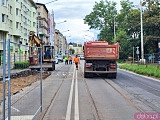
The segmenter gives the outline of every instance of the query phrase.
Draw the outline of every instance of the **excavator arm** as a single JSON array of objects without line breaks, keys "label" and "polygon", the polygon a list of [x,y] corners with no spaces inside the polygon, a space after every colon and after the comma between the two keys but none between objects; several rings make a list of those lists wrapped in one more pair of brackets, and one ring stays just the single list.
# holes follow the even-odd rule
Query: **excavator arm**
[{"label": "excavator arm", "polygon": [[37,36],[36,36],[34,31],[30,31],[30,38],[29,36],[30,43],[31,47],[32,46],[36,44],[37,48],[38,47],[42,46],[41,41]]},{"label": "excavator arm", "polygon": [[38,63],[38,52],[34,52],[34,47],[38,47],[42,46],[41,41],[37,36],[36,36],[34,31],[30,31],[29,35],[30,33],[29,39],[30,43],[30,47],[31,45],[29,52],[29,64],[32,65],[37,65]]}]

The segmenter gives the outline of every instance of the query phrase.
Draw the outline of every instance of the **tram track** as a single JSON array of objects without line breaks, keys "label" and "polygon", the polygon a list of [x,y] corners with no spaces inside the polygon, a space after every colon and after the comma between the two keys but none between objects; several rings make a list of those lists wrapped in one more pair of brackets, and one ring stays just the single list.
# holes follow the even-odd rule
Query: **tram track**
[{"label": "tram track", "polygon": [[[129,95],[133,97],[132,99],[126,95],[126,94],[122,92],[114,86],[112,82],[107,79],[103,78],[102,79],[116,91],[127,101],[128,101],[128,103],[138,110],[140,112],[145,112],[145,110],[134,103],[134,101],[132,101],[133,98],[137,100],[142,103],[144,103],[142,104],[148,107],[154,111],[158,111],[160,108],[147,101],[142,99],[138,96],[132,93],[132,94],[126,90],[124,89]],[[151,86],[147,85],[144,84],[137,81],[136,82],[138,83],[145,86],[145,87],[149,87],[151,89],[152,87],[152,90],[158,91],[160,91],[156,89]],[[121,88],[122,90],[122,85]]]},{"label": "tram track", "polygon": [[45,120],[45,116],[46,116],[48,111],[50,111],[50,110],[53,105],[55,101],[56,97],[58,94],[61,88],[63,83],[64,83],[64,79],[63,79],[60,84],[60,85],[55,93],[52,98],[45,111],[43,115],[41,120]]},{"label": "tram track", "polygon": [[143,110],[132,102],[130,98],[118,89],[116,87],[112,85],[113,84],[106,79],[105,78],[101,78],[111,87],[124,98],[127,102],[137,110],[140,112],[144,111]]},{"label": "tram track", "polygon": [[[50,109],[54,106],[55,102],[56,99],[62,87],[65,80],[68,76],[69,74],[69,69],[66,73],[66,75],[61,82],[58,88],[55,93],[51,99],[49,104],[47,106],[41,118],[41,120],[45,120],[46,119],[44,118],[48,116],[48,112],[50,112]],[[64,69],[65,68],[61,68],[64,67],[63,65],[60,69]]]},{"label": "tram track", "polygon": [[[116,85],[117,84],[126,91],[130,94],[132,94],[132,96],[140,102],[142,103],[153,111],[159,111],[160,109],[160,108],[156,103],[155,105],[155,100],[159,101],[158,100],[158,97],[160,97],[160,90],[158,89],[159,81],[155,80],[155,79],[140,75],[137,76],[137,74],[133,73],[130,74],[135,74],[134,81],[129,75],[129,74],[126,75],[121,79],[125,79],[120,83],[119,81],[116,81]],[[134,87],[135,89],[137,88],[140,90],[138,91],[134,91]],[[145,96],[145,98],[143,97],[147,94],[150,94],[150,96],[147,95],[147,99]],[[125,74],[121,74],[119,75],[123,75]],[[137,77],[140,76],[140,78]],[[154,101],[153,103],[151,102]],[[146,80],[143,80],[144,79]]]},{"label": "tram track", "polygon": [[[95,116],[97,117],[96,120],[101,120],[100,117],[98,109],[94,100],[91,93],[88,85],[86,79],[85,81],[85,77],[83,80],[85,84],[85,87],[89,96],[90,100],[90,101],[92,104],[94,108],[94,110],[96,114]],[[93,112],[93,114],[94,114],[94,113]]]},{"label": "tram track", "polygon": [[[25,93],[21,93],[22,95],[18,95],[21,94],[19,93],[15,94],[21,97],[18,97],[14,95],[12,97],[14,96],[16,98],[12,98],[11,104],[11,108],[17,111],[18,113],[19,111],[19,110],[13,107],[21,101],[21,100],[26,99],[24,98],[28,95],[40,86],[40,84],[35,84],[35,85],[28,89],[23,91]],[[55,74],[59,72],[59,70],[55,70],[54,73]],[[7,112],[8,108],[7,106],[8,106],[6,103],[6,107],[5,111]],[[57,93],[58,92],[56,92],[52,99],[54,99]],[[62,69],[63,66],[62,66],[57,69]],[[38,82],[41,80],[39,79],[37,82]],[[44,80],[43,77],[42,80]],[[47,71],[42,71],[45,72]],[[61,85],[63,82],[62,80],[62,82]],[[7,102],[7,97],[6,100]],[[59,88],[58,89],[59,91]]]},{"label": "tram track", "polygon": [[[105,81],[106,85],[107,84],[112,88],[119,94],[121,95],[119,96],[121,96],[133,107],[138,111],[141,112],[143,112],[143,110],[133,102],[131,100],[125,93],[121,92],[122,91],[118,89],[120,88],[117,88],[113,85],[111,85],[113,84],[108,81],[112,79],[107,79],[100,76],[97,78],[103,79],[101,80]],[[87,86],[87,82],[86,79],[83,79],[84,83],[85,83],[85,87],[87,90],[88,96],[89,94],[90,101],[92,104],[94,108],[94,110],[96,114],[95,116],[98,117],[95,119],[100,120],[101,120],[100,111],[98,110],[98,106],[97,106],[95,101],[92,95],[88,85]]]}]

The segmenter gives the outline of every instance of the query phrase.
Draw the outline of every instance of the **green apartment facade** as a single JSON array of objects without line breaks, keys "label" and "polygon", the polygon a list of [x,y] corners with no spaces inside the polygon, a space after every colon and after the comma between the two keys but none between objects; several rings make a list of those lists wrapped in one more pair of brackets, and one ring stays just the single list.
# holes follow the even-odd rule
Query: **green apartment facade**
[{"label": "green apartment facade", "polygon": [[[7,40],[9,39],[14,42],[21,43],[24,45],[28,44],[29,42],[29,31],[33,31],[37,32],[37,9],[36,5],[33,0],[1,0],[0,7],[0,41]],[[10,51],[11,51],[11,55],[16,54],[14,53],[19,54],[19,50],[23,51],[21,53],[22,57],[23,56],[29,53],[27,52],[29,48],[28,48],[24,46],[19,46],[16,44],[11,44]],[[2,62],[3,45],[1,41],[0,44],[0,57],[1,55],[0,61],[0,65]]]}]

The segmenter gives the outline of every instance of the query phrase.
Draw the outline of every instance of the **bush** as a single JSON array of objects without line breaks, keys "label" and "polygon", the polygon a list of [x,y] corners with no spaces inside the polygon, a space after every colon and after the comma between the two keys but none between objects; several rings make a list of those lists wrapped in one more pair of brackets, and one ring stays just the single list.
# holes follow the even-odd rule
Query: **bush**
[{"label": "bush", "polygon": [[135,72],[136,73],[144,75],[157,77],[160,78],[160,68],[156,66],[152,65],[144,65],[130,64],[124,64],[120,66],[120,68]]},{"label": "bush", "polygon": [[20,62],[15,62],[14,64],[14,68],[17,69],[22,69],[30,67],[29,66],[29,65],[28,61],[18,61]]}]

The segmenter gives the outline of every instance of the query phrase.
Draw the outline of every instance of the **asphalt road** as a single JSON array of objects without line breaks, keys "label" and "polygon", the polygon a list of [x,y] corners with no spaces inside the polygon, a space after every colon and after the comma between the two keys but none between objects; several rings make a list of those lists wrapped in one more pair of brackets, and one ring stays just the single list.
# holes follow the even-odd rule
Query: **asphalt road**
[{"label": "asphalt road", "polygon": [[[83,75],[83,61],[82,59],[79,69],[75,70],[74,64],[70,65],[66,65],[63,63],[56,64],[56,70],[52,72],[51,76],[50,76],[45,80],[43,80],[43,97],[42,112],[36,112],[40,105],[39,82],[35,83],[31,86],[25,89],[21,92],[13,97],[12,98],[12,103],[14,103],[12,106],[12,118],[18,119],[16,117],[22,118],[24,120],[31,119],[34,117],[35,120],[97,120],[134,120],[135,116],[134,117],[135,113],[140,112],[160,112],[160,83],[158,80],[147,77],[140,76],[136,74],[119,69],[117,79],[109,79],[98,75],[93,78],[84,78]],[[24,96],[25,92],[27,94]]]}]

